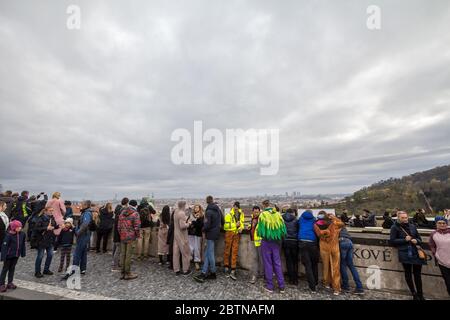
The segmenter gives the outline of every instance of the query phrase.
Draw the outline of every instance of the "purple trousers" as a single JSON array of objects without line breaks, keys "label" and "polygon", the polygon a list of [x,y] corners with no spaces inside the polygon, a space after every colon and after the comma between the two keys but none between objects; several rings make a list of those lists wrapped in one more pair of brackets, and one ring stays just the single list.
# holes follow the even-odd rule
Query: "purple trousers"
[{"label": "purple trousers", "polygon": [[263,259],[264,267],[264,271],[266,283],[266,288],[270,290],[274,290],[273,279],[273,272],[276,275],[279,289],[284,289],[285,287],[280,254],[280,246],[279,242],[262,240],[261,247],[261,251]]}]

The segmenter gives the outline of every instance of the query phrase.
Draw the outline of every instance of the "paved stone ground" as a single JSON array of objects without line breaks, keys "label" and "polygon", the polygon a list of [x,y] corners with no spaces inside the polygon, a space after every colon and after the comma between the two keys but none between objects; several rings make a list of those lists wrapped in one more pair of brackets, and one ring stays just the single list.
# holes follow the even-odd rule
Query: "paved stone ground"
[{"label": "paved stone ground", "polygon": [[[195,282],[192,276],[177,276],[165,266],[159,266],[157,258],[150,258],[146,261],[134,261],[132,269],[140,276],[136,279],[129,281],[120,280],[120,273],[111,273],[111,254],[98,254],[91,252],[88,255],[88,267],[87,274],[83,276],[81,280],[82,292],[86,293],[86,300],[91,295],[102,296],[106,298],[125,299],[186,299],[190,300],[203,299],[226,300],[230,299],[291,300],[359,300],[363,299],[378,300],[394,300],[411,299],[407,296],[385,292],[367,291],[363,297],[347,294],[336,297],[330,292],[325,289],[321,289],[315,294],[311,294],[307,288],[306,281],[301,281],[298,287],[288,286],[284,295],[277,292],[270,294],[265,292],[262,278],[254,285],[248,284],[249,274],[244,270],[238,270],[238,280],[234,281],[225,277],[222,272],[218,272],[218,280],[207,282],[202,284]],[[55,293],[59,290],[54,287],[66,288],[66,282],[60,280],[63,275],[56,272],[59,262],[59,252],[55,254],[51,269],[56,274],[39,279],[34,277],[34,263],[36,255],[36,250],[28,250],[26,258],[20,259],[16,269],[16,278],[28,284],[27,289],[33,288],[31,284],[36,284],[36,291],[39,287],[54,288]],[[82,293],[79,298],[83,297]]]}]

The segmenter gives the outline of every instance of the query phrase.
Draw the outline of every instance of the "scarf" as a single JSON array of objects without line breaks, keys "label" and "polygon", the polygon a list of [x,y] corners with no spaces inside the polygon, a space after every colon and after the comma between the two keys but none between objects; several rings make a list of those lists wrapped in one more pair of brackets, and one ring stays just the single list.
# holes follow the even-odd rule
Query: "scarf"
[{"label": "scarf", "polygon": [[7,230],[9,226],[9,219],[5,213],[4,212],[0,212],[0,218],[2,219],[5,226],[5,230]]}]

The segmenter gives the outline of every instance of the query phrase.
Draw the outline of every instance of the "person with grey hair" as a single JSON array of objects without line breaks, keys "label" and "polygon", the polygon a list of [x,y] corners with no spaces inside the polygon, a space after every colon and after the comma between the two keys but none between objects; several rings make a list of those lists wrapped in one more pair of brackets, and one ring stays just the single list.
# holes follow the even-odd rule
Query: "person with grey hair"
[{"label": "person with grey hair", "polygon": [[[186,276],[191,273],[190,266],[190,250],[188,236],[188,229],[191,223],[186,215],[185,211],[186,205],[186,201],[182,200],[178,202],[178,207],[175,211],[174,216],[174,231],[173,254],[173,270],[177,275],[182,274]],[[180,271],[180,254],[182,258],[182,264],[183,272]]]},{"label": "person with grey hair", "polygon": [[[80,267],[80,273],[84,275],[86,273],[87,265],[87,255],[89,248],[91,233],[89,226],[93,218],[93,215],[91,210],[92,204],[90,200],[85,200],[82,204],[81,214],[77,228],[75,230],[75,234],[77,238],[76,242],[76,246],[73,259],[73,265]],[[68,279],[71,275],[75,273],[75,270],[69,270],[72,268],[68,268],[68,273],[63,277],[63,281],[64,280]]]}]

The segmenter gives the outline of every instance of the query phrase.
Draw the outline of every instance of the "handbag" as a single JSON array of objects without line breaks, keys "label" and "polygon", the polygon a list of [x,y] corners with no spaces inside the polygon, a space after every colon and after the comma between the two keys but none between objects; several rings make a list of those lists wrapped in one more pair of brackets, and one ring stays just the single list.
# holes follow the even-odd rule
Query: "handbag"
[{"label": "handbag", "polygon": [[[415,245],[418,252],[418,256],[420,260],[427,260],[427,255],[425,251],[421,246],[417,245]],[[403,227],[400,227],[404,233],[412,238],[406,231]]]}]

